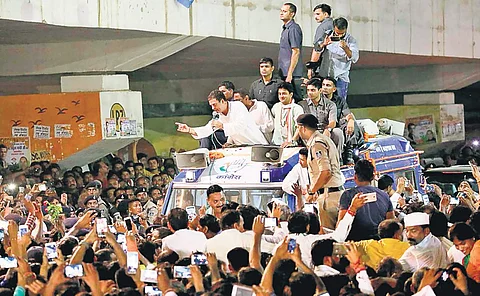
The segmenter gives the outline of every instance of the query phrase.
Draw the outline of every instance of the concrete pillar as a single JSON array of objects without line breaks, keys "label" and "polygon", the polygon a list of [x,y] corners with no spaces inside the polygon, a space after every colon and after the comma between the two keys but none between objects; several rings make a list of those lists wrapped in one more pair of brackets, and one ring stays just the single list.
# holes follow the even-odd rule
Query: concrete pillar
[{"label": "concrete pillar", "polygon": [[129,83],[128,76],[124,74],[120,75],[95,75],[73,76],[61,76],[61,92],[82,92],[105,91],[129,91]]},{"label": "concrete pillar", "polygon": [[455,104],[455,97],[453,92],[443,92],[441,93],[436,93],[416,94],[412,94],[404,95],[404,104],[407,105],[442,105]]}]

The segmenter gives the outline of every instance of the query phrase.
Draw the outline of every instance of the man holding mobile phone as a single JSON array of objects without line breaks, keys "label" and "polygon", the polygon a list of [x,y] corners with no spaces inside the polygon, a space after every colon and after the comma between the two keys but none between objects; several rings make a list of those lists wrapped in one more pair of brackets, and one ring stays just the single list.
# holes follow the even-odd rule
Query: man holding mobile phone
[{"label": "man holding mobile phone", "polygon": [[357,211],[350,233],[347,239],[357,241],[377,238],[378,225],[385,219],[395,219],[392,203],[387,193],[371,185],[374,178],[374,173],[375,169],[372,163],[368,160],[360,160],[355,164],[354,171],[354,180],[357,186],[345,191],[340,198],[340,204],[339,221],[343,218],[349,209],[351,201],[356,194],[360,193],[367,198],[367,203]]},{"label": "man holding mobile phone", "polygon": [[359,50],[356,39],[347,32],[348,22],[345,18],[339,17],[333,21],[334,27],[332,31],[328,32],[322,44],[325,51],[322,56],[323,60],[319,72],[320,77],[332,77],[337,80],[337,94],[345,100],[347,99],[348,87],[350,82],[349,73],[352,63],[356,63],[359,58]]}]

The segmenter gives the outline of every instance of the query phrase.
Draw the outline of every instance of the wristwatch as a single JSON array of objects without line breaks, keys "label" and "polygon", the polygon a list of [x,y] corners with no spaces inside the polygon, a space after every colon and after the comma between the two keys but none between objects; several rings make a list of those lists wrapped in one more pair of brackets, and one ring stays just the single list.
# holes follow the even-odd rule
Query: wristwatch
[{"label": "wristwatch", "polygon": [[315,192],[308,192],[308,195],[315,195]]}]

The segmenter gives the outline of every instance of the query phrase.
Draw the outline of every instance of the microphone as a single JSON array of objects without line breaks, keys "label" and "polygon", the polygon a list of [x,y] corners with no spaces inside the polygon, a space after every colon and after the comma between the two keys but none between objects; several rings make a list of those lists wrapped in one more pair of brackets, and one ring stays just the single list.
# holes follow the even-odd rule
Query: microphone
[{"label": "microphone", "polygon": [[220,114],[215,111],[212,112],[213,120],[219,120],[220,116]]}]

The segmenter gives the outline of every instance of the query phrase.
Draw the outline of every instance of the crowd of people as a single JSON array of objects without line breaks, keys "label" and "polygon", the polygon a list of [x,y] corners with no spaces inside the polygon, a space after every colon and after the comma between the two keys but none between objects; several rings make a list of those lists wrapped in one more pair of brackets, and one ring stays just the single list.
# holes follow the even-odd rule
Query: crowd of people
[{"label": "crowd of people", "polygon": [[[0,295],[161,295],[253,295],[326,295],[477,295],[480,291],[480,244],[477,240],[480,229],[479,196],[466,181],[461,184],[457,196],[448,196],[436,185],[423,184],[434,189],[427,194],[427,202],[404,177],[394,180],[388,175],[377,177],[369,160],[359,160],[355,165],[355,188],[341,192],[336,214],[328,211],[328,207],[317,198],[304,197],[298,186],[292,189],[297,198],[297,208],[293,212],[283,201],[271,200],[264,211],[255,207],[227,201],[221,185],[211,185],[206,192],[207,206],[193,209],[173,208],[165,215],[161,214],[165,186],[172,178],[158,166],[162,161],[139,154],[139,161],[147,160],[148,170],[138,163],[131,167],[115,158],[109,164],[99,161],[93,164],[92,172],[83,172],[85,186],[77,186],[78,168],[64,172],[61,179],[56,164],[32,164],[32,168],[40,167],[40,174],[16,176],[17,187],[3,185],[1,217]],[[480,182],[480,171],[472,164],[475,179]],[[10,181],[8,172],[4,179]]]},{"label": "crowd of people", "polygon": [[[395,180],[389,174],[377,176],[373,164],[367,159],[352,161],[352,148],[362,144],[363,135],[346,103],[350,66],[358,60],[358,49],[355,39],[347,32],[348,22],[343,18],[331,19],[331,8],[326,4],[315,6],[314,13],[318,26],[308,71],[308,81],[302,81],[301,51],[303,38],[300,26],[294,22],[295,4],[287,3],[282,6],[280,17],[284,24],[280,44],[279,65],[280,79],[273,78],[274,66],[272,58],[262,58],[259,63],[261,78],[253,82],[249,91],[236,89],[230,81],[224,81],[207,98],[214,112],[212,120],[205,127],[193,128],[178,122],[178,130],[199,139],[202,147],[212,149],[241,144],[273,144],[287,146],[297,141],[306,146],[299,151],[299,162],[284,181],[284,191],[297,197],[294,210],[280,200],[272,199],[264,209],[229,201],[220,185],[212,184],[206,192],[206,206],[168,207],[164,204],[169,185],[178,172],[173,160],[138,153],[131,162],[117,157],[96,161],[87,172],[78,166],[64,172],[56,163],[35,162],[14,172],[9,170],[5,161],[6,147],[0,146],[0,163],[3,184],[0,199],[0,295],[238,295],[270,296],[275,295],[480,295],[480,213],[480,196],[467,181],[461,183],[456,194],[449,197],[439,186],[423,183],[425,195],[419,194],[413,181],[401,176]],[[345,179],[340,170],[341,164],[354,164],[355,188],[344,190]],[[472,163],[473,176],[480,183],[480,170]],[[303,82],[307,88],[307,98],[302,100],[300,88]]]}]

